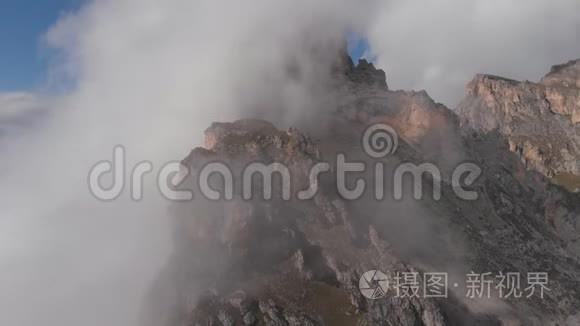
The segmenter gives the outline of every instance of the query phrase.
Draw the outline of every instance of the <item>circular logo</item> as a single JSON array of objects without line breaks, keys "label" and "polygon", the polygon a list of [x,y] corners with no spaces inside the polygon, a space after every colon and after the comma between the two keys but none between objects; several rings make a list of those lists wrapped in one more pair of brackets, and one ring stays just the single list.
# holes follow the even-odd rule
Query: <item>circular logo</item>
[{"label": "circular logo", "polygon": [[365,152],[370,156],[374,158],[382,158],[395,153],[398,147],[398,136],[393,128],[385,124],[375,124],[366,129],[362,141]]},{"label": "circular logo", "polygon": [[387,277],[384,273],[375,270],[371,270],[363,274],[359,282],[359,288],[362,294],[367,298],[373,300],[379,299],[385,296],[388,290],[389,286],[389,282]]}]

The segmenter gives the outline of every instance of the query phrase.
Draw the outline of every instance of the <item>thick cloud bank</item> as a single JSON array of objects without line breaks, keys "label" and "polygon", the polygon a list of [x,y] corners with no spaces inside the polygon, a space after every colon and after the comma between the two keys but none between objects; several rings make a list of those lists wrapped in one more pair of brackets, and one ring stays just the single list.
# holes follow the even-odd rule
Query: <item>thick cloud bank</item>
[{"label": "thick cloud bank", "polygon": [[[316,97],[308,87],[317,83],[316,62],[331,59],[316,56],[313,49],[324,41],[333,53],[347,29],[362,26],[369,7],[364,2],[338,1],[282,1],[260,0],[241,2],[206,0],[200,1],[105,0],[88,3],[78,12],[63,17],[45,36],[47,43],[59,51],[60,65],[53,68],[73,90],[43,103],[45,115],[32,125],[25,125],[17,132],[9,128],[0,136],[0,292],[0,325],[84,325],[135,326],[143,295],[172,249],[166,208],[169,204],[152,185],[161,163],[184,158],[192,147],[200,145],[203,130],[213,121],[231,121],[240,117],[276,109],[280,121],[291,121],[300,116],[300,111],[313,104]],[[151,161],[156,169],[145,177],[146,185],[142,202],[131,202],[128,189],[115,202],[103,203],[92,197],[87,186],[89,169],[100,160],[111,160],[114,145],[123,145],[127,152],[127,170],[142,160]],[[12,121],[18,116],[25,120],[33,101],[24,95],[11,95],[0,116]],[[288,79],[289,66],[300,75]],[[258,105],[264,106],[257,112],[245,110]]]}]

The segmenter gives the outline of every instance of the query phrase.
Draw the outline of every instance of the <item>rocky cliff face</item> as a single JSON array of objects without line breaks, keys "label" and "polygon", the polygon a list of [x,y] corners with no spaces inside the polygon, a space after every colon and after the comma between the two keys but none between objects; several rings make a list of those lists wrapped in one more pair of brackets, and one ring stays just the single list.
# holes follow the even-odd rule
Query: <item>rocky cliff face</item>
[{"label": "rocky cliff face", "polygon": [[484,133],[496,130],[506,137],[510,144],[510,150],[518,155],[526,167],[537,170],[548,178],[573,179],[580,174],[580,59],[565,64],[553,67],[551,72],[538,83],[516,81],[488,75],[479,75],[467,86],[468,94],[458,107],[457,111],[463,124]]},{"label": "rocky cliff face", "polygon": [[[472,83],[470,94],[478,108],[468,108],[465,100],[461,107],[463,127],[453,112],[431,100],[425,92],[391,92],[384,81],[384,73],[363,62],[356,67],[347,59],[343,68],[335,70],[336,112],[327,118],[326,128],[316,128],[280,130],[265,120],[248,120],[214,124],[207,130],[204,148],[195,148],[181,164],[191,172],[181,187],[195,190],[194,201],[172,204],[175,229],[175,253],[153,287],[144,309],[143,326],[237,325],[578,325],[580,316],[580,197],[553,184],[513,151],[513,140],[506,130],[521,134],[514,126],[526,125],[529,119],[559,114],[554,126],[573,119],[547,105],[534,109],[549,87],[483,76]],[[219,161],[231,168],[235,180],[241,181],[243,169],[253,162],[280,163],[288,168],[291,179],[290,200],[284,199],[284,190],[275,181],[272,199],[263,199],[264,187],[259,178],[252,181],[253,198],[243,200],[241,185],[234,186],[231,200],[209,200],[201,194],[197,177],[206,164]],[[550,279],[545,297],[498,298],[496,279],[491,282],[491,297],[469,298],[466,294],[466,273],[547,272]],[[373,168],[378,163],[384,164],[386,184],[384,199],[376,200],[374,191],[354,200],[344,199],[337,190],[334,161],[339,153]],[[393,173],[404,162],[417,164],[434,161],[442,170],[441,200],[428,195],[416,201],[409,192],[401,201],[392,197]],[[375,159],[366,155],[359,140],[367,126],[377,122],[391,124],[401,137],[397,152],[385,159]],[[398,277],[418,273],[421,292],[428,272],[448,272],[447,298],[426,297],[423,293],[405,296],[393,287]],[[463,160],[473,162],[482,169],[482,174],[469,188],[478,194],[476,200],[468,201],[458,198],[449,179],[449,170]],[[367,299],[359,288],[361,276],[370,269],[386,272],[391,285],[383,298],[376,300]],[[520,96],[515,125],[481,111],[483,102],[492,113],[508,110],[506,95]],[[319,162],[331,162],[331,171],[313,183],[308,172]],[[311,200],[300,200],[294,194],[316,183],[319,191]],[[223,193],[225,182],[218,177],[209,179],[212,188]],[[375,181],[374,168],[359,175],[371,186]],[[420,179],[424,189],[433,191],[433,178],[424,176]],[[549,74],[542,83],[569,88],[570,82],[560,86]],[[552,75],[568,76],[568,67],[554,69]],[[521,288],[529,286],[524,275]],[[471,126],[470,113],[478,120]]]}]

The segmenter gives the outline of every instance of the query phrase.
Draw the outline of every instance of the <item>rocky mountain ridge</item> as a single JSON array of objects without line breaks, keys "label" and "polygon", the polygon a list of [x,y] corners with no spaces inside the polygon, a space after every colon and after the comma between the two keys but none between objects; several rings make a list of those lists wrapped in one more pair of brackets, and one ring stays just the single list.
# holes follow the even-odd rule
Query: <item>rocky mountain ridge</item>
[{"label": "rocky mountain ridge", "polygon": [[[549,178],[580,179],[580,59],[555,67],[539,83],[523,82],[487,75],[478,75],[467,87],[468,93],[457,109],[462,124],[484,133],[496,130],[506,137],[510,144],[510,150],[518,155],[526,167],[538,171]],[[572,191],[576,187],[570,187]]]},{"label": "rocky mountain ridge", "polygon": [[[308,171],[318,162],[331,162],[340,153],[347,155],[350,161],[365,162],[368,167],[380,162],[385,165],[386,186],[392,184],[392,171],[402,163],[434,162],[443,170],[442,200],[425,197],[416,201],[408,193],[404,200],[394,200],[390,189],[384,200],[378,201],[369,193],[355,201],[340,197],[332,172],[316,181],[320,190],[312,200],[281,199],[281,189],[275,187],[273,200],[243,199],[237,187],[231,200],[208,200],[197,191],[195,201],[173,204],[172,211],[175,228],[175,252],[152,289],[144,311],[143,326],[241,325],[580,325],[580,196],[554,184],[513,149],[514,126],[492,115],[511,110],[514,97],[526,95],[516,110],[526,119],[557,114],[563,116],[551,122],[564,133],[569,131],[563,121],[567,108],[536,107],[549,86],[523,84],[509,80],[486,76],[477,77],[469,100],[481,106],[470,108],[465,100],[457,115],[422,92],[392,91],[388,89],[383,72],[364,62],[355,67],[350,59],[343,57],[342,66],[334,71],[334,89],[338,105],[334,114],[328,117],[326,128],[280,130],[269,122],[258,120],[242,120],[231,123],[216,123],[206,130],[205,147],[194,149],[182,163],[191,172],[183,187],[196,189],[196,177],[208,162],[221,162],[234,170],[235,180],[239,180],[242,169],[252,162],[282,163],[289,168],[295,188],[303,189],[311,183]],[[466,298],[465,275],[471,272],[545,272],[550,276],[549,289],[544,298]],[[393,287],[379,300],[366,299],[359,288],[360,276],[372,269],[387,273],[392,285],[401,273],[448,272],[448,298],[401,296]],[[395,154],[385,159],[370,158],[361,148],[360,138],[367,126],[376,123],[390,124],[400,136],[400,145]],[[463,160],[473,162],[482,168],[482,174],[470,188],[478,193],[476,201],[466,201],[457,197],[448,178],[449,171]],[[557,76],[570,76],[570,67],[555,68],[545,81],[556,89],[569,87],[571,81],[560,82]],[[432,190],[434,179],[422,177],[423,189]],[[219,179],[211,179],[212,188],[223,191],[224,182]],[[252,182],[259,195],[265,190],[260,182]],[[472,117],[483,115],[483,121],[472,126]],[[372,185],[373,174],[358,175]],[[483,102],[491,112],[482,114]],[[508,101],[500,96],[514,95]]]}]

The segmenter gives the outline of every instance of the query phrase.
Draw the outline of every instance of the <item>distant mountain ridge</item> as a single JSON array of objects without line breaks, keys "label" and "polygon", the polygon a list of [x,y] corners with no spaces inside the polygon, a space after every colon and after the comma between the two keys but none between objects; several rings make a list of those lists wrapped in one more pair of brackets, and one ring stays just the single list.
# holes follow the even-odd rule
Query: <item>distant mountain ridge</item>
[{"label": "distant mountain ridge", "polygon": [[580,178],[580,59],[552,67],[551,71],[538,83],[517,81],[488,75],[478,75],[467,87],[468,93],[456,110],[463,125],[468,126],[479,132],[487,133],[496,130],[508,139],[511,151],[518,155],[527,168],[534,169],[549,178],[555,178],[555,180]]}]

